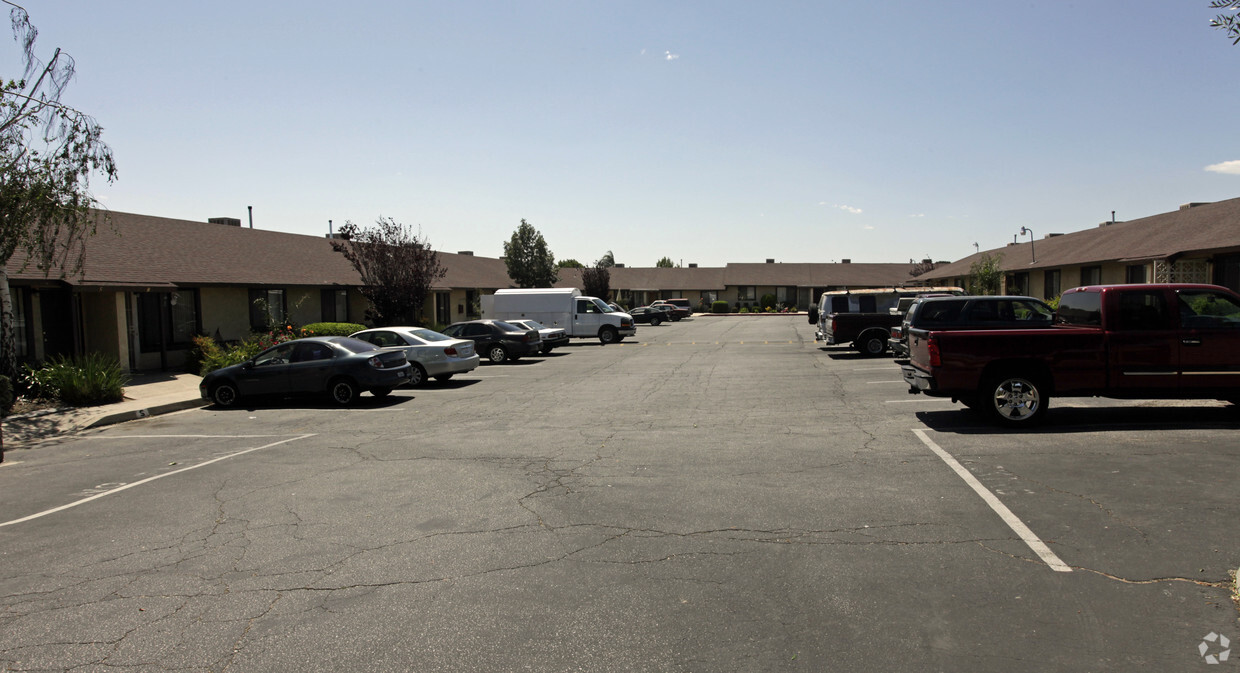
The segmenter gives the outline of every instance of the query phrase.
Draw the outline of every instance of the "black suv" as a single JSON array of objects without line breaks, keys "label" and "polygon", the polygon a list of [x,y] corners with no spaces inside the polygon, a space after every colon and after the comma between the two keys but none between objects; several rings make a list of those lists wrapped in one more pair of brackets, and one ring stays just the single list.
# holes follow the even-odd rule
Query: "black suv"
[{"label": "black suv", "polygon": [[533,355],[539,353],[542,345],[538,330],[529,330],[498,320],[477,320],[465,322],[455,323],[444,329],[442,333],[455,338],[474,340],[476,353],[494,363],[501,363],[509,360],[514,361],[525,355]]}]

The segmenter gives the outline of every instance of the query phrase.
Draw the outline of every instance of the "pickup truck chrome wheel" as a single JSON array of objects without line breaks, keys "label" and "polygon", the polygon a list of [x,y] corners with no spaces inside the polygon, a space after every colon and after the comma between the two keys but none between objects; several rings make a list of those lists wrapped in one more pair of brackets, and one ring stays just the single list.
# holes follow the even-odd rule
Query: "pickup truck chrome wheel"
[{"label": "pickup truck chrome wheel", "polygon": [[1020,376],[1002,376],[994,379],[987,388],[988,392],[983,399],[989,399],[988,409],[999,422],[1011,426],[1026,426],[1035,424],[1042,419],[1049,401],[1039,384],[1030,377]]}]

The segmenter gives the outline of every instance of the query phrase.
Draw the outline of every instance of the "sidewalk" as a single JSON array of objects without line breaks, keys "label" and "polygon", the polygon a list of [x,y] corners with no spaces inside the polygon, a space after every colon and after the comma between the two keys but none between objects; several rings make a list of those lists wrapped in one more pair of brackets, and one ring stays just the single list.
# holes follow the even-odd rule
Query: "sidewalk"
[{"label": "sidewalk", "polygon": [[184,373],[135,374],[124,390],[124,399],[120,402],[100,406],[59,408],[12,416],[2,419],[4,448],[16,448],[20,445],[91,428],[144,418],[179,410],[204,406],[209,403],[200,397],[198,387],[201,377]]}]

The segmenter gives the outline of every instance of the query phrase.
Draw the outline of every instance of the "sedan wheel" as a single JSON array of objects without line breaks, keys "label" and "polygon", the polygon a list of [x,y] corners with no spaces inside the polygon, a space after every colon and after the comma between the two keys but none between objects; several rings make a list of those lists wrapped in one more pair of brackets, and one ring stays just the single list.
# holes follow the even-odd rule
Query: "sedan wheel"
[{"label": "sedan wheel", "polygon": [[490,362],[498,364],[498,363],[502,363],[508,358],[506,349],[503,346],[495,345],[488,350],[488,358]]},{"label": "sedan wheel", "polygon": [[650,324],[653,326],[658,326],[662,322],[661,318],[657,317],[652,317],[650,320]]},{"label": "sedan wheel", "polygon": [[427,380],[427,374],[424,368],[419,364],[415,363],[411,363],[409,385],[412,387],[418,387],[423,385]]},{"label": "sedan wheel", "polygon": [[214,404],[220,407],[231,407],[235,405],[240,398],[237,388],[230,382],[225,382],[215,385],[211,392],[211,398]]},{"label": "sedan wheel", "polygon": [[353,403],[358,396],[359,392],[358,387],[351,380],[345,379],[337,379],[332,382],[329,387],[329,392],[332,399],[335,403],[341,406],[347,406]]}]

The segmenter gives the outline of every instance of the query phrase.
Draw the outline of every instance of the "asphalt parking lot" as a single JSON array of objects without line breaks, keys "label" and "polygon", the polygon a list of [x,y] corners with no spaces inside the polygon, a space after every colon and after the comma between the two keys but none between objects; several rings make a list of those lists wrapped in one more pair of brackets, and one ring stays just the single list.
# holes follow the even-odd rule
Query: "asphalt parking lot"
[{"label": "asphalt parking lot", "polygon": [[[995,429],[951,402],[907,394],[894,362],[816,346],[804,316],[698,318],[639,330],[638,337],[606,347],[584,340],[546,357],[481,367],[468,375],[339,410],[315,399],[188,411],[89,432],[9,453],[0,472],[0,663],[6,669],[532,671],[1082,671],[1187,670],[1209,665],[1240,639],[1231,573],[1240,565],[1239,413],[1225,404],[1053,399],[1045,428],[1017,433]],[[1240,654],[1206,670],[1240,666]]]}]

